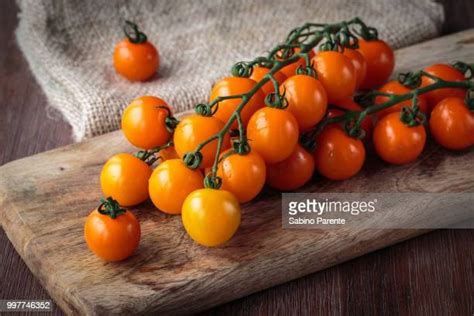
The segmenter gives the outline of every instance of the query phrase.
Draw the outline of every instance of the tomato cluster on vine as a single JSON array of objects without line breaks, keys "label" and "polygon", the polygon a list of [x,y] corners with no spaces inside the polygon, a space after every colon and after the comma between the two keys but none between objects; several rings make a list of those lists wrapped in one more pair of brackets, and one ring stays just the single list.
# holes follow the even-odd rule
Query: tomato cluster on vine
[{"label": "tomato cluster on vine", "polygon": [[182,217],[183,227],[193,240],[202,245],[212,247],[224,244],[236,233],[241,220],[240,205],[256,198],[266,185],[279,191],[291,191],[303,187],[316,173],[331,180],[345,180],[357,175],[363,167],[367,153],[366,146],[372,140],[376,154],[387,163],[399,165],[414,162],[425,148],[428,126],[435,141],[449,150],[463,150],[474,145],[473,83],[467,75],[472,74],[472,66],[462,63],[456,65],[436,64],[415,73],[402,74],[399,80],[388,81],[394,69],[395,59],[393,51],[387,43],[379,39],[376,31],[357,19],[330,26],[308,24],[291,32],[286,43],[278,46],[266,57],[260,57],[250,62],[240,62],[233,67],[232,75],[218,80],[210,90],[209,103],[196,105],[196,113],[184,116],[178,121],[173,115],[171,106],[158,97],[144,96],[133,100],[123,113],[121,126],[124,136],[133,145],[141,149],[136,155],[121,153],[109,159],[103,167],[100,178],[103,194],[112,199],[104,204],[109,215],[118,209],[142,203],[149,198],[160,212]]}]

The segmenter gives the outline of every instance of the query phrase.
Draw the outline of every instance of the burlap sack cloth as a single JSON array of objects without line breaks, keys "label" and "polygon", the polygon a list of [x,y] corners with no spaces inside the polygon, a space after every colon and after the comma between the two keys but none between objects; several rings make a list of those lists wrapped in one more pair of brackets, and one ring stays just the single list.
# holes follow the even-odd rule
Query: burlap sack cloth
[{"label": "burlap sack cloth", "polygon": [[[154,95],[163,98],[177,111],[189,110],[196,103],[206,101],[213,82],[226,75],[235,62],[259,56],[284,39],[291,29],[306,22],[336,22],[359,15],[368,25],[377,27],[382,38],[386,39],[394,48],[401,47],[436,36],[444,19],[442,6],[429,0],[354,0],[350,1],[330,0],[190,0],[124,1],[105,0],[85,1],[63,0],[17,0],[21,11],[17,39],[33,72],[48,98],[50,105],[59,111],[72,126],[75,140],[102,134],[120,128],[120,114],[133,98],[144,95]],[[113,46],[123,38],[122,27],[124,19],[135,21],[157,47],[161,56],[161,65],[158,75],[151,81],[144,83],[131,83],[116,74],[112,62]]]}]

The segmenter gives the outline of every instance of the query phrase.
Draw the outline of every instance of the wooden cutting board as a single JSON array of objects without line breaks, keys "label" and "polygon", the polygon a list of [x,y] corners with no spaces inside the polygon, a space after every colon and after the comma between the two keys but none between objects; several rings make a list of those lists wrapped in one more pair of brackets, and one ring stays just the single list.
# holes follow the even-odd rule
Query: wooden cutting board
[{"label": "wooden cutting board", "polygon": [[[9,163],[0,168],[0,221],[7,235],[22,258],[61,308],[68,314],[148,313],[152,312],[169,313],[199,311],[305,275],[420,234],[423,230],[307,230],[281,229],[281,195],[268,189],[255,201],[243,206],[242,224],[236,236],[224,248],[208,249],[194,244],[183,230],[179,216],[167,216],[155,210],[149,202],[134,209],[142,227],[142,239],[139,248],[131,258],[122,263],[105,263],[89,252],[83,239],[83,225],[86,217],[100,199],[99,172],[104,162],[115,153],[133,151],[120,131]],[[362,172],[355,178],[342,182],[331,182],[317,177],[300,192],[444,192],[449,191],[472,192],[474,188],[474,150],[459,154],[450,153],[431,143],[427,146],[421,159],[410,165],[401,167],[389,166],[370,154]],[[414,70],[431,63],[461,60],[474,63],[474,29],[396,51],[397,71]]]}]

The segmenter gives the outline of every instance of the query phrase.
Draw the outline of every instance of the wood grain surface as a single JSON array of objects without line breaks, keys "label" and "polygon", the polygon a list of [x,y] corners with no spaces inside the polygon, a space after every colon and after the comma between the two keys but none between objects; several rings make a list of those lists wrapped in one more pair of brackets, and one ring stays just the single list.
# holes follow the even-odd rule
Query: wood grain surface
[{"label": "wood grain surface", "polygon": [[[210,314],[226,314],[238,315],[262,313],[267,314],[348,314],[364,315],[377,314],[472,314],[474,286],[473,266],[474,258],[472,248],[474,237],[473,231],[462,230],[434,232],[398,245],[378,251],[332,268],[238,300],[211,310]],[[0,104],[2,111],[0,118],[0,159],[2,163],[71,142],[69,127],[61,120],[48,118],[45,109],[46,100],[32,78],[27,66],[14,42],[12,31],[16,23],[13,1],[1,1],[0,6],[0,19],[2,24],[0,39],[4,45],[0,50]],[[0,232],[0,298],[16,298],[31,299],[48,298],[47,294],[28,270],[4,235]],[[447,22],[443,30],[450,32],[472,24],[472,1],[447,2]],[[61,314],[60,309],[55,309],[54,314]]]},{"label": "wood grain surface", "polygon": [[[0,168],[0,222],[19,254],[62,309],[69,314],[100,314],[148,313],[155,312],[171,314],[199,311],[305,275],[420,234],[422,230],[370,230],[356,231],[344,228],[337,230],[288,230],[281,227],[281,198],[279,193],[267,190],[256,200],[243,207],[242,225],[237,235],[225,247],[214,249],[201,247],[192,242],[183,230],[179,216],[168,216],[156,211],[149,202],[134,209],[142,225],[142,238],[140,247],[134,256],[122,263],[112,264],[104,263],[89,252],[83,240],[83,226],[85,218],[96,205],[101,195],[97,177],[103,164],[113,154],[133,150],[123,137],[121,130],[83,142],[8,163]],[[305,192],[474,192],[474,177],[472,171],[474,149],[461,155],[447,152],[431,143],[417,162],[403,167],[388,166],[370,154],[362,173],[350,180],[337,182],[317,178],[301,190]],[[428,64],[447,59],[474,62],[474,29],[396,51],[398,70],[416,69]],[[418,57],[421,51],[425,53],[422,62]]]}]

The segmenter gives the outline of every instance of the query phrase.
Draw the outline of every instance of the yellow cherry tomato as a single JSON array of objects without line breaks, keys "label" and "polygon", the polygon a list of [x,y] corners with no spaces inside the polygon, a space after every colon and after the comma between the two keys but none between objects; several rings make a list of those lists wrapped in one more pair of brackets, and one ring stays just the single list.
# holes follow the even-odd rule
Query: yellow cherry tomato
[{"label": "yellow cherry tomato", "polygon": [[182,209],[182,220],[184,228],[193,240],[202,245],[209,247],[213,247],[221,245],[230,240],[237,230],[240,224],[241,213],[239,204],[235,196],[228,191],[205,188],[194,191],[185,199]]}]

